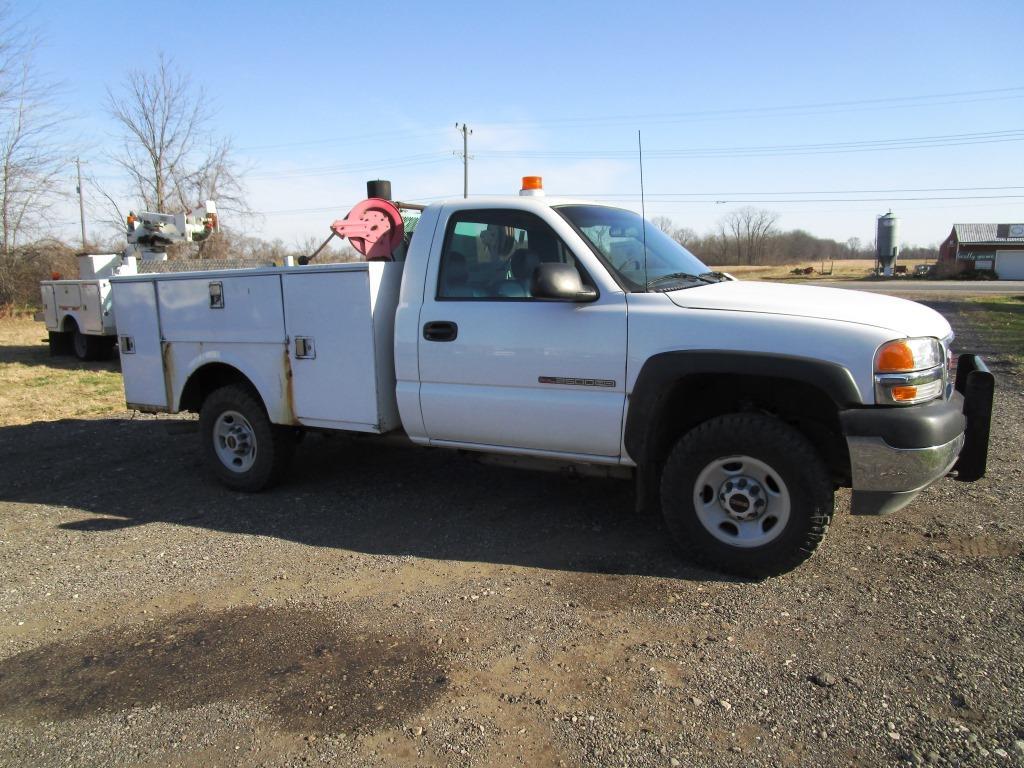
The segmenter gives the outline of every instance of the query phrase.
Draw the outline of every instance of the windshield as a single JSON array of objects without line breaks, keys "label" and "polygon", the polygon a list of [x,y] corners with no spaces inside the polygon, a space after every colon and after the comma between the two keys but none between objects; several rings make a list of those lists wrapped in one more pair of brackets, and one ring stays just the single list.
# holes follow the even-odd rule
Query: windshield
[{"label": "windshield", "polygon": [[[554,208],[576,228],[617,275],[621,284],[629,291],[661,290],[674,290],[718,281],[719,275],[713,272],[694,255],[655,226],[649,223],[644,228],[641,216],[631,211],[595,205],[567,205]],[[644,256],[644,239],[646,235],[646,260]]]}]

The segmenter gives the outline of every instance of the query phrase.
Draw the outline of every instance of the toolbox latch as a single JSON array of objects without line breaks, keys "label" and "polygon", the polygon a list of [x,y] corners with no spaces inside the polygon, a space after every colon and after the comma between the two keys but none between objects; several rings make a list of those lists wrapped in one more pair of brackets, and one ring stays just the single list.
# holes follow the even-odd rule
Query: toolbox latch
[{"label": "toolbox latch", "polygon": [[223,284],[219,281],[209,282],[209,291],[210,303],[209,305],[211,309],[220,309],[224,308],[224,303]]},{"label": "toolbox latch", "polygon": [[316,358],[314,341],[312,337],[305,337],[297,336],[295,339],[295,357],[298,359],[314,359]]}]

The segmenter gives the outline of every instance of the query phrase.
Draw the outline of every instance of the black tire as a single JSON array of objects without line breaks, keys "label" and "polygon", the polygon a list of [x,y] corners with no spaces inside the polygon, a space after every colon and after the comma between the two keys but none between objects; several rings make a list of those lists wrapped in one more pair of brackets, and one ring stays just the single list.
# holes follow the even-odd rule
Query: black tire
[{"label": "black tire", "polygon": [[[216,390],[207,397],[202,406],[200,416],[200,434],[203,456],[221,483],[234,490],[246,492],[255,492],[269,488],[281,480],[291,461],[296,440],[294,430],[271,423],[263,405],[251,389],[240,385],[229,385]],[[252,446],[252,454],[243,448],[245,444],[237,438],[230,448],[226,442],[236,436],[223,434],[235,428]]]},{"label": "black tire", "polygon": [[71,334],[65,332],[49,331],[48,336],[49,352],[51,356],[63,356],[73,354]]},{"label": "black tire", "polygon": [[104,360],[107,349],[106,337],[83,334],[75,323],[71,332],[72,340],[72,351],[79,360],[86,361]]},{"label": "black tire", "polygon": [[72,353],[80,360],[86,360],[90,359],[88,356],[89,351],[88,338],[84,333],[83,335],[77,325],[73,323],[71,332],[72,342]]},{"label": "black tire", "polygon": [[[834,511],[834,492],[829,471],[811,443],[801,433],[774,417],[758,414],[732,414],[711,419],[680,437],[665,463],[660,483],[662,514],[672,537],[688,558],[713,569],[746,577],[761,578],[787,572],[811,556],[826,534]],[[751,534],[748,547],[731,544],[723,539],[741,542],[743,532]],[[761,515],[741,522],[733,516]],[[754,505],[766,504],[759,514]],[[697,504],[702,502],[702,513],[698,515]]]}]

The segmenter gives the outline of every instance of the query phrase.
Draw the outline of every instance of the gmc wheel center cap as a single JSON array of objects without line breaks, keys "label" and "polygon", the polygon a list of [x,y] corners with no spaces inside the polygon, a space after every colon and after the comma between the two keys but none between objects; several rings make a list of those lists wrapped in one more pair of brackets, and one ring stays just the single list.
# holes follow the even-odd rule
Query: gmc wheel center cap
[{"label": "gmc wheel center cap", "polygon": [[742,522],[757,519],[767,510],[767,495],[759,482],[751,477],[741,475],[732,477],[725,481],[720,488],[718,496],[720,505],[725,513],[734,520]]},{"label": "gmc wheel center cap", "polygon": [[747,497],[739,494],[735,494],[729,498],[729,505],[731,510],[739,514],[745,513],[750,508],[750,502]]}]

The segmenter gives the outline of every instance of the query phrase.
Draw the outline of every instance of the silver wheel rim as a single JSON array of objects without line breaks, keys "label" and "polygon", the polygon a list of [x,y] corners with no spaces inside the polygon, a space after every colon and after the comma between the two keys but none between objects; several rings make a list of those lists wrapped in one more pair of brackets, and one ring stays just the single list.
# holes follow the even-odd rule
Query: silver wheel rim
[{"label": "silver wheel rim", "polygon": [[780,474],[767,464],[750,456],[736,455],[714,459],[698,475],[694,488],[694,505],[698,519],[707,531],[718,540],[731,546],[743,548],[760,547],[776,539],[786,527],[791,513],[791,499],[787,488]]},{"label": "silver wheel rim", "polygon": [[214,450],[222,464],[228,469],[238,473],[244,473],[252,467],[256,459],[257,451],[257,443],[254,429],[242,414],[233,410],[228,410],[221,413],[214,424],[213,433]]}]

